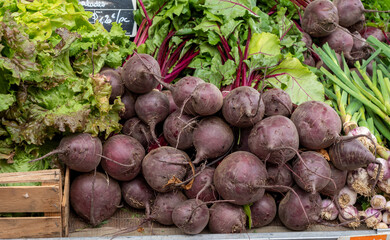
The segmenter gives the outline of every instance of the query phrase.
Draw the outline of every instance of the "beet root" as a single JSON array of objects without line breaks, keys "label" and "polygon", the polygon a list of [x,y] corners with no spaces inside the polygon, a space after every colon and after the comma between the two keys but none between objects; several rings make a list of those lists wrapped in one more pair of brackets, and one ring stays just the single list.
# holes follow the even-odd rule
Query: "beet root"
[{"label": "beet root", "polygon": [[318,0],[310,2],[306,7],[302,20],[302,27],[304,31],[313,37],[322,37],[326,36],[335,31],[339,22],[339,18],[338,11],[335,5],[331,1],[327,0]]},{"label": "beet root", "polygon": [[193,92],[197,85],[198,85],[205,82],[203,80],[199,78],[190,76],[186,76],[186,77],[181,78],[177,83],[173,85],[173,89],[171,90],[173,99],[177,106],[181,109],[183,108],[185,113],[192,115],[196,113],[195,112],[189,100],[190,100],[192,92]]},{"label": "beet root", "polygon": [[333,183],[333,182],[330,181],[324,188],[319,191],[320,194],[331,197],[335,196],[346,184],[347,174],[348,173],[347,171],[343,171],[336,168],[334,166],[331,162],[330,164],[331,174],[331,180],[332,178],[334,182],[336,185],[336,189],[335,187]]},{"label": "beet root", "polygon": [[138,117],[149,126],[152,135],[154,140],[157,141],[157,137],[155,133],[155,128],[156,124],[166,119],[169,113],[169,101],[166,95],[161,92],[157,90],[153,90],[148,93],[138,97],[135,103],[135,110]]},{"label": "beet root", "polygon": [[296,195],[290,190],[285,196],[279,204],[278,211],[279,219],[282,221],[283,225],[292,230],[296,230],[300,231],[305,230],[312,224],[319,220],[320,216],[322,199],[318,193],[311,194],[304,191],[298,187],[295,186],[293,189],[298,194]]},{"label": "beet root", "polygon": [[344,53],[344,56],[348,59],[352,59],[352,57],[350,54],[353,47],[354,41],[354,39],[352,35],[349,31],[350,30],[340,27],[337,28],[337,29],[327,36],[321,39],[322,44],[328,43],[329,47],[333,49],[335,52],[340,53]]},{"label": "beet root", "polygon": [[264,103],[259,92],[253,88],[248,86],[242,86],[232,90],[223,100],[222,113],[226,121],[232,125],[238,127],[250,127],[254,125],[258,122],[264,117],[264,113],[265,109]]},{"label": "beet root", "polygon": [[126,120],[131,118],[135,116],[136,115],[135,110],[135,99],[136,99],[134,95],[128,91],[126,91],[124,95],[121,98],[122,103],[126,106],[125,107],[123,111],[119,112],[121,119],[125,119]]},{"label": "beet root", "polygon": [[193,144],[193,132],[196,125],[196,121],[190,116],[185,114],[181,114],[180,111],[176,111],[170,114],[164,122],[163,129],[163,133],[165,138],[169,144],[173,147],[183,150],[190,148]]},{"label": "beet root", "polygon": [[121,96],[124,92],[125,87],[124,86],[121,75],[117,70],[111,69],[106,69],[102,71],[101,70],[100,74],[106,77],[110,84],[112,89],[111,92],[111,94],[109,100],[110,102],[114,102],[114,101],[116,98]]},{"label": "beet root", "polygon": [[147,148],[152,139],[152,136],[149,127],[145,124],[138,118],[134,117],[129,119],[123,124],[122,132],[126,135],[130,136],[136,139],[142,144],[144,148]]},{"label": "beet root", "polygon": [[132,92],[139,94],[144,94],[149,92],[153,90],[158,84],[157,77],[160,76],[160,68],[158,63],[152,56],[145,54],[139,54],[135,53],[131,58],[127,60],[123,67],[122,72],[122,77],[126,88]]},{"label": "beet root", "polygon": [[144,179],[144,178],[139,176],[135,178],[130,181],[122,182],[121,185],[121,189],[123,198],[126,202],[130,206],[137,209],[144,209],[146,208],[147,217],[148,216],[150,212],[150,206],[155,198],[154,192],[152,188],[148,185]]},{"label": "beet root", "polygon": [[[186,190],[184,192],[189,199],[193,199],[197,198],[205,202],[212,201],[214,201],[218,199],[218,193],[215,188],[213,182],[213,178],[215,170],[215,169],[210,167],[206,167],[199,175],[195,177],[194,181],[191,188]],[[186,178],[192,177],[192,171],[191,171],[188,177]],[[195,172],[199,172],[199,167]]]},{"label": "beet root", "polygon": [[346,138],[342,138],[329,148],[329,155],[332,162],[334,166],[340,170],[346,170],[350,171],[362,167],[366,167],[369,163],[376,162],[375,157],[358,139],[344,140]]},{"label": "beet root", "polygon": [[150,186],[155,190],[159,192],[166,192],[171,191],[175,188],[174,184],[168,185],[168,181],[174,178],[181,180],[183,180],[186,175],[187,169],[190,159],[186,153],[180,150],[176,149],[172,147],[160,147],[149,152],[145,157],[142,162],[142,172],[145,179]]},{"label": "beet root", "polygon": [[193,163],[196,164],[207,158],[214,158],[219,157],[226,153],[232,145],[234,140],[233,132],[229,125],[225,123],[222,119],[218,117],[212,116],[213,117],[208,117],[201,120],[198,125],[194,130],[193,135],[193,144],[197,152],[196,157]]},{"label": "beet root", "polygon": [[242,205],[252,203],[258,200],[263,196],[265,191],[262,187],[265,186],[267,178],[267,172],[263,163],[252,153],[241,151],[240,151],[227,155],[217,167],[214,174],[214,183],[217,191],[225,200],[234,200],[233,204]]},{"label": "beet root", "polygon": [[242,207],[233,204],[227,203],[214,203],[210,209],[209,229],[213,233],[234,233],[241,232],[245,230],[246,218],[247,218]]},{"label": "beet root", "polygon": [[41,160],[51,155],[58,154],[59,160],[66,164],[70,169],[80,172],[89,172],[95,169],[99,164],[101,160],[102,148],[102,144],[99,138],[94,137],[90,134],[86,133],[80,133],[67,136],[62,138],[58,147],[54,150],[36,159],[30,161],[28,162],[33,162]]},{"label": "beet root", "polygon": [[101,164],[103,168],[109,175],[117,180],[124,181],[129,181],[137,176],[141,169],[141,163],[145,155],[145,150],[143,147],[136,139],[126,135],[121,134],[110,137],[104,144],[103,147],[103,154],[106,158],[103,157]]},{"label": "beet root", "polygon": [[364,8],[363,3],[359,0],[334,0],[333,3],[337,8],[339,16],[339,25],[345,27],[349,27],[353,25],[359,21],[362,17],[362,14],[364,17]]},{"label": "beet root", "polygon": [[299,186],[306,191],[313,193],[318,192],[325,187],[329,183],[331,175],[331,170],[329,165],[326,159],[319,153],[312,151],[308,151],[300,154],[301,158],[297,158],[295,163],[293,166],[293,170],[294,172],[293,177],[298,186]]},{"label": "beet root", "polygon": [[186,234],[198,234],[203,231],[203,229],[207,226],[209,219],[209,215],[210,215],[208,207],[200,200],[196,201],[195,199],[191,199],[180,203],[175,207],[172,213],[172,219],[174,224]]},{"label": "beet root", "polygon": [[70,203],[75,212],[81,217],[89,222],[92,226],[96,226],[103,221],[111,217],[120,205],[121,197],[121,190],[119,185],[113,178],[107,178],[104,174],[97,172],[95,177],[94,173],[85,173],[75,178],[72,183],[70,189]]},{"label": "beet root", "polygon": [[262,96],[264,102],[265,108],[265,115],[267,116],[282,115],[288,117],[291,115],[293,106],[292,107],[292,102],[290,96],[283,90],[278,88],[274,88],[265,92]]},{"label": "beet root", "polygon": [[361,35],[364,39],[367,39],[371,35],[378,39],[379,41],[384,42],[385,42],[386,38],[382,30],[378,28],[369,26],[360,31]]},{"label": "beet root", "polygon": [[174,101],[172,94],[173,93],[169,90],[163,90],[162,92],[166,95],[169,101],[169,113],[172,113],[179,109],[175,102]]},{"label": "beet root", "polygon": [[277,206],[275,200],[270,194],[266,193],[262,198],[255,202],[250,206],[251,211],[252,225],[252,226],[256,228],[265,226],[271,223],[274,219],[276,215],[277,210]]},{"label": "beet root", "polygon": [[170,225],[174,224],[172,217],[172,213],[175,207],[179,205],[181,203],[187,200],[186,196],[181,192],[179,191],[172,191],[174,192],[162,193],[157,194],[156,198],[153,204],[151,212],[151,218],[164,225]]},{"label": "beet root", "polygon": [[[294,181],[291,172],[292,167],[287,163],[283,165],[275,165],[267,164],[267,171],[268,175],[267,184],[268,186],[272,186],[274,185],[291,187],[293,185]],[[272,192],[278,192],[282,193],[287,192],[290,190],[287,188],[270,188],[266,190]]]},{"label": "beet root", "polygon": [[286,117],[280,115],[276,115],[264,119],[258,123],[252,128],[248,141],[249,147],[252,153],[253,153],[263,161],[269,162],[277,165],[283,164],[294,157],[299,146],[299,139],[298,132],[293,122]]},{"label": "beet root", "polygon": [[339,137],[341,131],[342,125],[341,120],[339,116],[335,110],[328,105],[324,103],[316,101],[309,101],[303,103],[298,106],[291,116],[291,119],[294,123],[298,131],[299,135],[299,142],[302,146],[312,150],[317,150],[331,146]]},{"label": "beet root", "polygon": [[223,97],[221,92],[214,84],[208,83],[201,83],[196,86],[194,90],[191,94],[190,102],[194,111],[197,115],[204,116],[209,116],[214,114],[218,112],[222,108],[223,102]]}]

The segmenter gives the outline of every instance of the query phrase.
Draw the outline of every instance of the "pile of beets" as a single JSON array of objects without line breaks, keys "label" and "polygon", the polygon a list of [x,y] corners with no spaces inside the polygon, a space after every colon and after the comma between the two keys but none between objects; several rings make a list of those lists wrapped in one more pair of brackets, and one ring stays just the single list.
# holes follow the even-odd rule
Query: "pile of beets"
[{"label": "pile of beets", "polygon": [[314,41],[316,45],[322,45],[326,43],[335,51],[340,63],[342,67],[342,62],[340,54],[343,54],[347,61],[347,63],[353,67],[354,63],[368,58],[375,51],[366,42],[367,38],[372,35],[382,42],[386,41],[390,44],[387,34],[379,28],[366,26],[365,15],[366,12],[375,12],[375,10],[366,10],[360,0],[316,0],[310,2],[305,8],[303,16],[301,20],[301,25],[303,33],[303,40],[309,50],[305,55],[305,59],[304,63],[310,66],[322,67],[323,62],[310,50]]},{"label": "pile of beets", "polygon": [[[122,112],[123,128],[122,133],[110,137],[102,143],[100,139],[84,133],[64,137],[54,153],[71,169],[81,173],[71,182],[70,197],[71,206],[77,214],[94,226],[111,217],[124,200],[132,208],[145,209],[145,223],[151,221],[166,225],[175,225],[187,234],[198,234],[207,227],[213,233],[244,232],[246,227],[260,227],[271,223],[277,214],[281,222],[288,228],[294,230],[306,230],[310,225],[324,222],[322,216],[327,209],[333,213],[338,210],[345,221],[360,221],[356,216],[341,214],[347,203],[342,206],[337,202],[339,192],[346,184],[347,172],[376,162],[374,155],[354,137],[340,137],[342,127],[340,116],[329,106],[323,102],[309,101],[297,106],[292,103],[288,94],[280,89],[271,89],[261,92],[247,86],[235,88],[224,96],[217,87],[198,78],[190,76],[184,77],[171,86],[161,80],[159,66],[155,59],[148,55],[135,53],[119,70],[106,69],[100,73],[112,84],[112,101],[120,95],[126,109]],[[161,83],[165,87],[164,91],[157,90]],[[323,209],[323,198],[328,204]],[[329,160],[326,153],[325,148],[329,153]]]}]

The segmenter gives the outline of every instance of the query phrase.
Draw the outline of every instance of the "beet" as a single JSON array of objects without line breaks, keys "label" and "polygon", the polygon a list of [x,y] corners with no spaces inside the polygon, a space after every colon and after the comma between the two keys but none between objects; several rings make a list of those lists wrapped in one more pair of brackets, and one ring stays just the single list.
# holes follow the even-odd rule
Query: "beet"
[{"label": "beet", "polygon": [[193,143],[196,150],[197,151],[195,160],[193,162],[195,165],[205,159],[219,157],[226,153],[232,145],[234,140],[233,132],[229,126],[219,117],[211,116],[213,117],[208,117],[201,120],[198,125],[194,130],[193,135]]},{"label": "beet", "polygon": [[245,231],[246,216],[242,207],[233,204],[227,203],[214,203],[210,209],[209,230],[213,233],[235,233]]},{"label": "beet", "polygon": [[173,184],[168,186],[168,181],[174,177],[182,181],[186,175],[188,163],[190,162],[190,159],[186,153],[180,150],[168,146],[155,149],[149,152],[145,157],[142,162],[142,172],[145,179],[150,186],[155,190],[159,192],[166,192],[171,191],[175,188]]},{"label": "beet", "polygon": [[336,168],[334,166],[331,162],[330,164],[331,174],[331,179],[333,179],[334,183],[335,183],[337,188],[335,190],[334,184],[331,182],[330,182],[322,189],[319,192],[323,195],[331,197],[335,196],[341,189],[345,186],[347,177],[347,171],[343,171]]},{"label": "beet", "polygon": [[164,93],[167,97],[169,101],[169,112],[170,114],[174,112],[179,109],[175,102],[174,101],[172,94],[173,93],[169,90],[163,90],[162,93]]},{"label": "beet", "polygon": [[126,135],[120,134],[110,137],[103,145],[103,154],[106,158],[102,158],[101,164],[103,168],[109,175],[117,180],[124,181],[129,181],[137,176],[141,169],[141,163],[145,155],[145,150],[143,147],[136,139]]},{"label": "beet", "polygon": [[142,144],[144,148],[148,148],[149,142],[152,140],[152,136],[148,126],[142,122],[139,118],[135,117],[128,119],[124,124],[122,130],[123,133],[136,139]]},{"label": "beet", "polygon": [[316,63],[314,59],[309,51],[306,51],[302,54],[304,55],[304,59],[303,63],[307,65],[312,67],[316,67]]},{"label": "beet", "polygon": [[164,225],[170,225],[174,224],[172,217],[172,213],[175,207],[179,205],[181,203],[187,200],[186,196],[181,192],[179,191],[171,191],[173,192],[163,193],[158,193],[152,207],[151,214],[151,218]]},{"label": "beet", "polygon": [[169,101],[165,94],[157,90],[153,90],[146,94],[142,95],[138,97],[135,103],[135,110],[138,117],[145,123],[149,126],[152,135],[154,140],[157,141],[157,137],[155,133],[155,128],[156,124],[165,120],[169,113]]},{"label": "beet", "polygon": [[118,97],[122,96],[124,92],[125,87],[124,86],[121,75],[117,70],[111,69],[106,69],[102,71],[101,70],[100,74],[106,77],[109,82],[111,86],[111,94],[109,100],[110,102],[114,102],[114,100]]},{"label": "beet", "polygon": [[311,49],[309,48],[313,48],[312,47],[313,42],[311,37],[308,33],[304,32],[302,32],[302,37],[301,42],[302,40],[305,44],[306,48]]},{"label": "beet", "polygon": [[278,211],[278,215],[284,226],[285,226],[291,230],[295,230],[302,231],[307,229],[311,224],[315,223],[319,220],[320,216],[322,200],[318,193],[308,193],[299,188],[298,186],[292,187],[297,194],[296,195],[290,190],[285,196],[279,204]]},{"label": "beet", "polygon": [[54,150],[43,156],[33,160],[29,161],[30,162],[38,161],[55,154],[58,154],[58,158],[71,169],[80,172],[89,172],[95,169],[99,164],[101,160],[102,148],[102,144],[99,138],[94,137],[90,134],[86,133],[80,133],[67,136],[62,138],[58,147]]},{"label": "beet", "polygon": [[248,141],[251,152],[264,161],[280,165],[285,163],[294,157],[299,146],[299,139],[298,132],[293,122],[286,117],[280,115],[276,115],[264,119],[255,125],[250,134]]},{"label": "beet", "polygon": [[292,102],[290,96],[284,90],[277,88],[273,88],[265,92],[262,96],[264,102],[265,108],[265,115],[267,116],[282,115],[288,117],[291,115],[293,106],[292,107]]},{"label": "beet", "polygon": [[214,84],[208,83],[201,83],[196,86],[194,90],[191,94],[190,103],[195,114],[202,116],[209,116],[214,114],[218,112],[222,108],[223,102],[223,97],[221,91]]},{"label": "beet", "polygon": [[303,147],[314,150],[330,147],[338,138],[341,131],[342,125],[341,120],[339,116],[335,110],[328,105],[324,103],[317,101],[309,101],[303,103],[298,106],[291,116],[291,119],[294,123],[298,131],[299,135],[299,142]]},{"label": "beet", "polygon": [[370,47],[364,38],[363,39],[359,32],[353,32],[352,34],[354,38],[353,41],[353,47],[350,54],[353,60],[360,60],[369,58],[373,52],[373,48]]},{"label": "beet", "polygon": [[355,23],[352,25],[346,28],[351,32],[359,32],[363,30],[365,26],[366,22],[365,15],[361,15],[360,19]]},{"label": "beet", "polygon": [[158,86],[158,81],[156,80],[160,74],[160,68],[158,63],[152,56],[145,54],[139,54],[135,53],[131,58],[127,60],[125,64],[123,65],[122,74],[123,81],[127,89],[135,93],[139,94],[143,94],[147,93],[151,91]]},{"label": "beet", "polygon": [[331,170],[329,165],[326,159],[319,153],[312,151],[307,151],[300,154],[301,158],[297,158],[293,166],[293,170],[294,172],[293,177],[298,186],[308,192],[313,193],[319,192],[322,189],[329,183],[331,175]]},{"label": "beet", "polygon": [[[287,163],[283,165],[277,165],[267,164],[267,172],[268,174],[267,185],[271,186],[275,185],[292,187],[291,186],[293,185],[294,181],[291,172],[292,167]],[[285,188],[267,188],[267,191],[284,193],[289,191],[289,189]]]},{"label": "beet", "polygon": [[149,185],[148,185],[143,177],[138,176],[130,181],[122,182],[121,185],[121,189],[123,198],[126,202],[130,206],[137,209],[145,209],[146,207],[146,215],[148,216],[150,213],[150,206],[155,198],[155,195],[153,189],[151,189]]},{"label": "beet", "polygon": [[217,167],[214,174],[214,184],[217,191],[223,199],[230,200],[234,200],[233,204],[242,205],[252,203],[260,199],[264,194],[264,188],[267,178],[267,172],[263,163],[252,153],[242,151],[238,151],[230,154],[222,160],[222,161]]},{"label": "beet", "polygon": [[271,223],[274,219],[276,215],[277,209],[277,208],[275,200],[270,194],[266,193],[262,198],[255,202],[250,206],[251,212],[252,223],[252,227],[256,228],[265,226]]},{"label": "beet", "polygon": [[125,91],[125,93],[121,98],[122,103],[126,106],[125,107],[123,111],[119,112],[119,117],[120,115],[121,119],[127,120],[135,116],[136,115],[135,110],[135,97],[131,92],[127,91]]},{"label": "beet", "polygon": [[223,100],[222,113],[226,121],[232,125],[238,127],[251,127],[262,119],[264,115],[265,108],[264,103],[259,92],[253,88],[248,86],[242,86],[232,90]]},{"label": "beet", "polygon": [[104,174],[97,172],[95,177],[94,173],[85,173],[75,178],[72,183],[70,189],[70,203],[75,212],[81,217],[89,222],[92,226],[96,226],[103,221],[111,217],[119,207],[121,199],[121,190],[119,184],[113,179],[108,177]]},{"label": "beet", "polygon": [[327,36],[323,38],[322,37],[321,43],[323,44],[328,43],[329,47],[333,49],[335,52],[339,53],[343,53],[346,58],[348,59],[352,59],[351,55],[350,54],[353,47],[354,42],[354,38],[353,38],[351,33],[347,29],[340,27],[337,28],[337,29]]},{"label": "beet", "polygon": [[[184,191],[185,195],[190,199],[195,199],[200,191],[202,191],[197,198],[205,202],[212,201],[214,201],[218,199],[218,193],[215,188],[213,182],[213,178],[215,170],[215,169],[210,167],[206,167],[199,175],[195,177],[194,181],[191,188]],[[187,179],[193,176],[192,171],[189,171],[189,173],[187,177]],[[195,172],[198,173],[200,169],[198,167]]]},{"label": "beet", "polygon": [[329,155],[331,160],[335,167],[341,170],[353,170],[362,167],[366,167],[369,163],[376,162],[375,157],[358,139],[343,140],[347,138],[340,138],[335,144],[330,147],[329,151]]},{"label": "beet", "polygon": [[163,127],[163,133],[165,138],[169,144],[173,147],[183,150],[185,150],[193,146],[193,132],[196,125],[196,121],[190,116],[185,114],[181,114],[179,110],[169,115],[165,121]]},{"label": "beet", "polygon": [[338,11],[335,5],[331,1],[327,0],[317,0],[311,2],[306,6],[302,20],[302,27],[304,31],[313,37],[322,37],[326,36],[335,31],[339,22],[339,18]]},{"label": "beet", "polygon": [[367,39],[371,35],[379,40],[379,41],[384,42],[385,42],[386,39],[384,34],[382,30],[378,28],[369,26],[360,31],[361,35],[364,39]]},{"label": "beet", "polygon": [[199,78],[190,76],[187,76],[182,78],[177,82],[173,86],[171,90],[173,99],[177,106],[181,109],[185,103],[184,109],[184,113],[185,112],[188,114],[194,114],[194,108],[193,110],[192,105],[189,101],[192,93],[196,87],[198,85],[205,82],[203,80]]},{"label": "beet", "polygon": [[191,199],[180,203],[175,207],[172,213],[172,219],[174,224],[186,234],[198,234],[203,231],[203,229],[207,226],[209,219],[209,215],[210,215],[208,207],[200,200],[196,201],[195,199]]}]

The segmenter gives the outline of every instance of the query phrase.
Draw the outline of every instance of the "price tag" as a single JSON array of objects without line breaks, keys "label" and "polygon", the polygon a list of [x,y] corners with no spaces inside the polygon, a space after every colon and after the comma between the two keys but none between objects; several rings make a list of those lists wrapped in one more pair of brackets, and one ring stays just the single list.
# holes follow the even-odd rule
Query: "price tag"
[{"label": "price tag", "polygon": [[113,22],[121,23],[122,28],[126,31],[126,35],[132,37],[136,36],[137,28],[134,18],[134,12],[136,9],[136,0],[79,0],[79,3],[83,6],[85,10],[93,13],[93,16],[88,20],[92,23],[99,21],[104,26],[106,30],[110,30]]},{"label": "price tag", "polygon": [[386,237],[389,235],[374,235],[370,236],[362,236],[350,237],[350,240],[385,240],[389,239]]}]

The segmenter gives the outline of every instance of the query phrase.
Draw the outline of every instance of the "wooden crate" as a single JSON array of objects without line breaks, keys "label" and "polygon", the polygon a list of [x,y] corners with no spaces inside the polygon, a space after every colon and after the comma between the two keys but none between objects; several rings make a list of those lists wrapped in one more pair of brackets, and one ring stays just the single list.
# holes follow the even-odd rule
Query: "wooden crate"
[{"label": "wooden crate", "polygon": [[29,237],[33,238],[46,237],[64,237],[68,235],[69,198],[69,170],[65,170],[65,178],[62,172],[58,168],[51,170],[47,170],[27,172],[7,173],[0,174],[0,184],[11,183],[33,183],[31,182],[41,183],[40,186],[0,186],[0,213],[41,213],[34,217],[0,217],[0,238],[25,238]]}]

